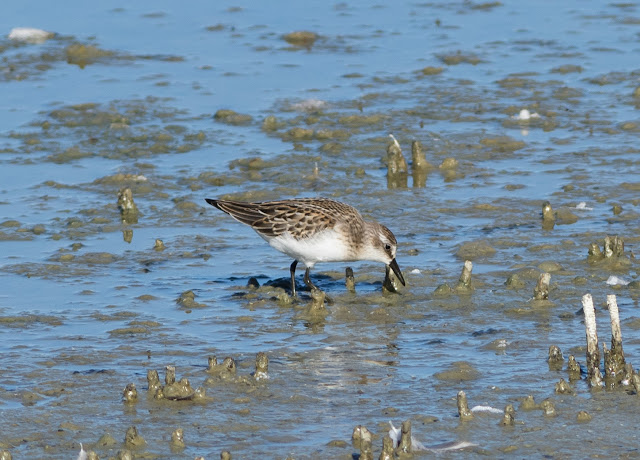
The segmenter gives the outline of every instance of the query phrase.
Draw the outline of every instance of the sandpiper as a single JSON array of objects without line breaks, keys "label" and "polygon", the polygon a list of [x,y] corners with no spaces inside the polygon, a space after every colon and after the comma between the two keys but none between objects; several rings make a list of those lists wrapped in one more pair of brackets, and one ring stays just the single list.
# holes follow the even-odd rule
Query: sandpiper
[{"label": "sandpiper", "polygon": [[359,212],[351,206],[337,201],[321,198],[302,198],[288,200],[261,202],[244,202],[225,200],[206,199],[207,203],[227,213],[239,222],[249,225],[274,248],[294,259],[290,267],[292,296],[296,296],[295,279],[295,272],[298,262],[302,262],[306,268],[304,282],[312,290],[318,289],[309,278],[310,269],[318,262],[339,262],[365,260],[380,262],[386,264],[386,277],[391,269],[404,286],[405,281],[395,258],[397,246],[396,238],[388,228],[374,221],[365,221]]}]

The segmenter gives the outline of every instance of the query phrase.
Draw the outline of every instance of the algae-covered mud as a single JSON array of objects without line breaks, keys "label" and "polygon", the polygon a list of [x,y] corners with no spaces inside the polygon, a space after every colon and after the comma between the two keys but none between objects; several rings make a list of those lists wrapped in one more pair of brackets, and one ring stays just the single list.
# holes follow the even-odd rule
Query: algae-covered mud
[{"label": "algae-covered mud", "polygon": [[[640,7],[630,3],[537,2],[335,3],[317,2],[249,4],[195,1],[177,8],[171,2],[55,5],[35,1],[9,4],[0,19],[0,92],[4,106],[0,122],[0,458],[244,458],[419,458],[534,457],[568,458],[636,456],[640,381],[640,336],[638,250],[640,219],[640,87],[637,55]],[[253,231],[207,205],[205,197],[257,201],[317,196],[343,201],[390,228],[398,239],[398,258],[407,286],[386,277],[383,263],[317,264],[312,280],[323,292],[307,292],[299,272],[297,300],[290,295],[289,259],[268,246]]]}]

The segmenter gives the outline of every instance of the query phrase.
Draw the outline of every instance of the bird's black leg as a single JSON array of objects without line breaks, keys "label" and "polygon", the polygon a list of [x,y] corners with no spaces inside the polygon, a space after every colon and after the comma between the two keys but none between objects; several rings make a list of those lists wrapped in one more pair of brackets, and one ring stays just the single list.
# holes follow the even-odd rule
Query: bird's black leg
[{"label": "bird's black leg", "polygon": [[[308,288],[312,291],[319,290],[311,281],[309,276],[310,270],[307,266],[303,279]],[[333,304],[333,300],[327,295],[325,293],[325,299],[329,305]]]},{"label": "bird's black leg", "polygon": [[311,270],[307,267],[305,271],[305,274],[303,279],[305,283],[310,290],[318,290],[318,289],[311,281],[309,275],[310,271]]},{"label": "bird's black leg", "polygon": [[294,260],[291,265],[290,267],[291,281],[291,285],[292,297],[296,297],[295,273],[296,267],[299,261],[295,260]]}]

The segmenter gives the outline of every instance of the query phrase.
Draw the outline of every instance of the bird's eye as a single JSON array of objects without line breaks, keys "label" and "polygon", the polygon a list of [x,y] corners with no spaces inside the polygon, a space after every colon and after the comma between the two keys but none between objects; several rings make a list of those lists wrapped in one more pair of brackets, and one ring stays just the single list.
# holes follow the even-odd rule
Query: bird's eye
[{"label": "bird's eye", "polygon": [[386,251],[390,251],[391,249],[391,245],[389,244],[385,244],[385,249]]}]

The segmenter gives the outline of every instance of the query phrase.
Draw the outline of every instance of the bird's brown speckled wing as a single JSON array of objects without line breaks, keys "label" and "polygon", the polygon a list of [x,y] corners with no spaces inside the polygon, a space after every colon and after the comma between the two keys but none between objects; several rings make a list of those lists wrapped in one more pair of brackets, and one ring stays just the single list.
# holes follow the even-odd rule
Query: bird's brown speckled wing
[{"label": "bird's brown speckled wing", "polygon": [[317,198],[297,199],[254,203],[222,200],[205,200],[210,204],[227,213],[240,222],[249,225],[260,234],[269,237],[275,237],[287,232],[297,239],[308,237],[319,231],[334,227],[340,221],[349,224],[362,221],[358,211],[350,206],[333,200]]}]

